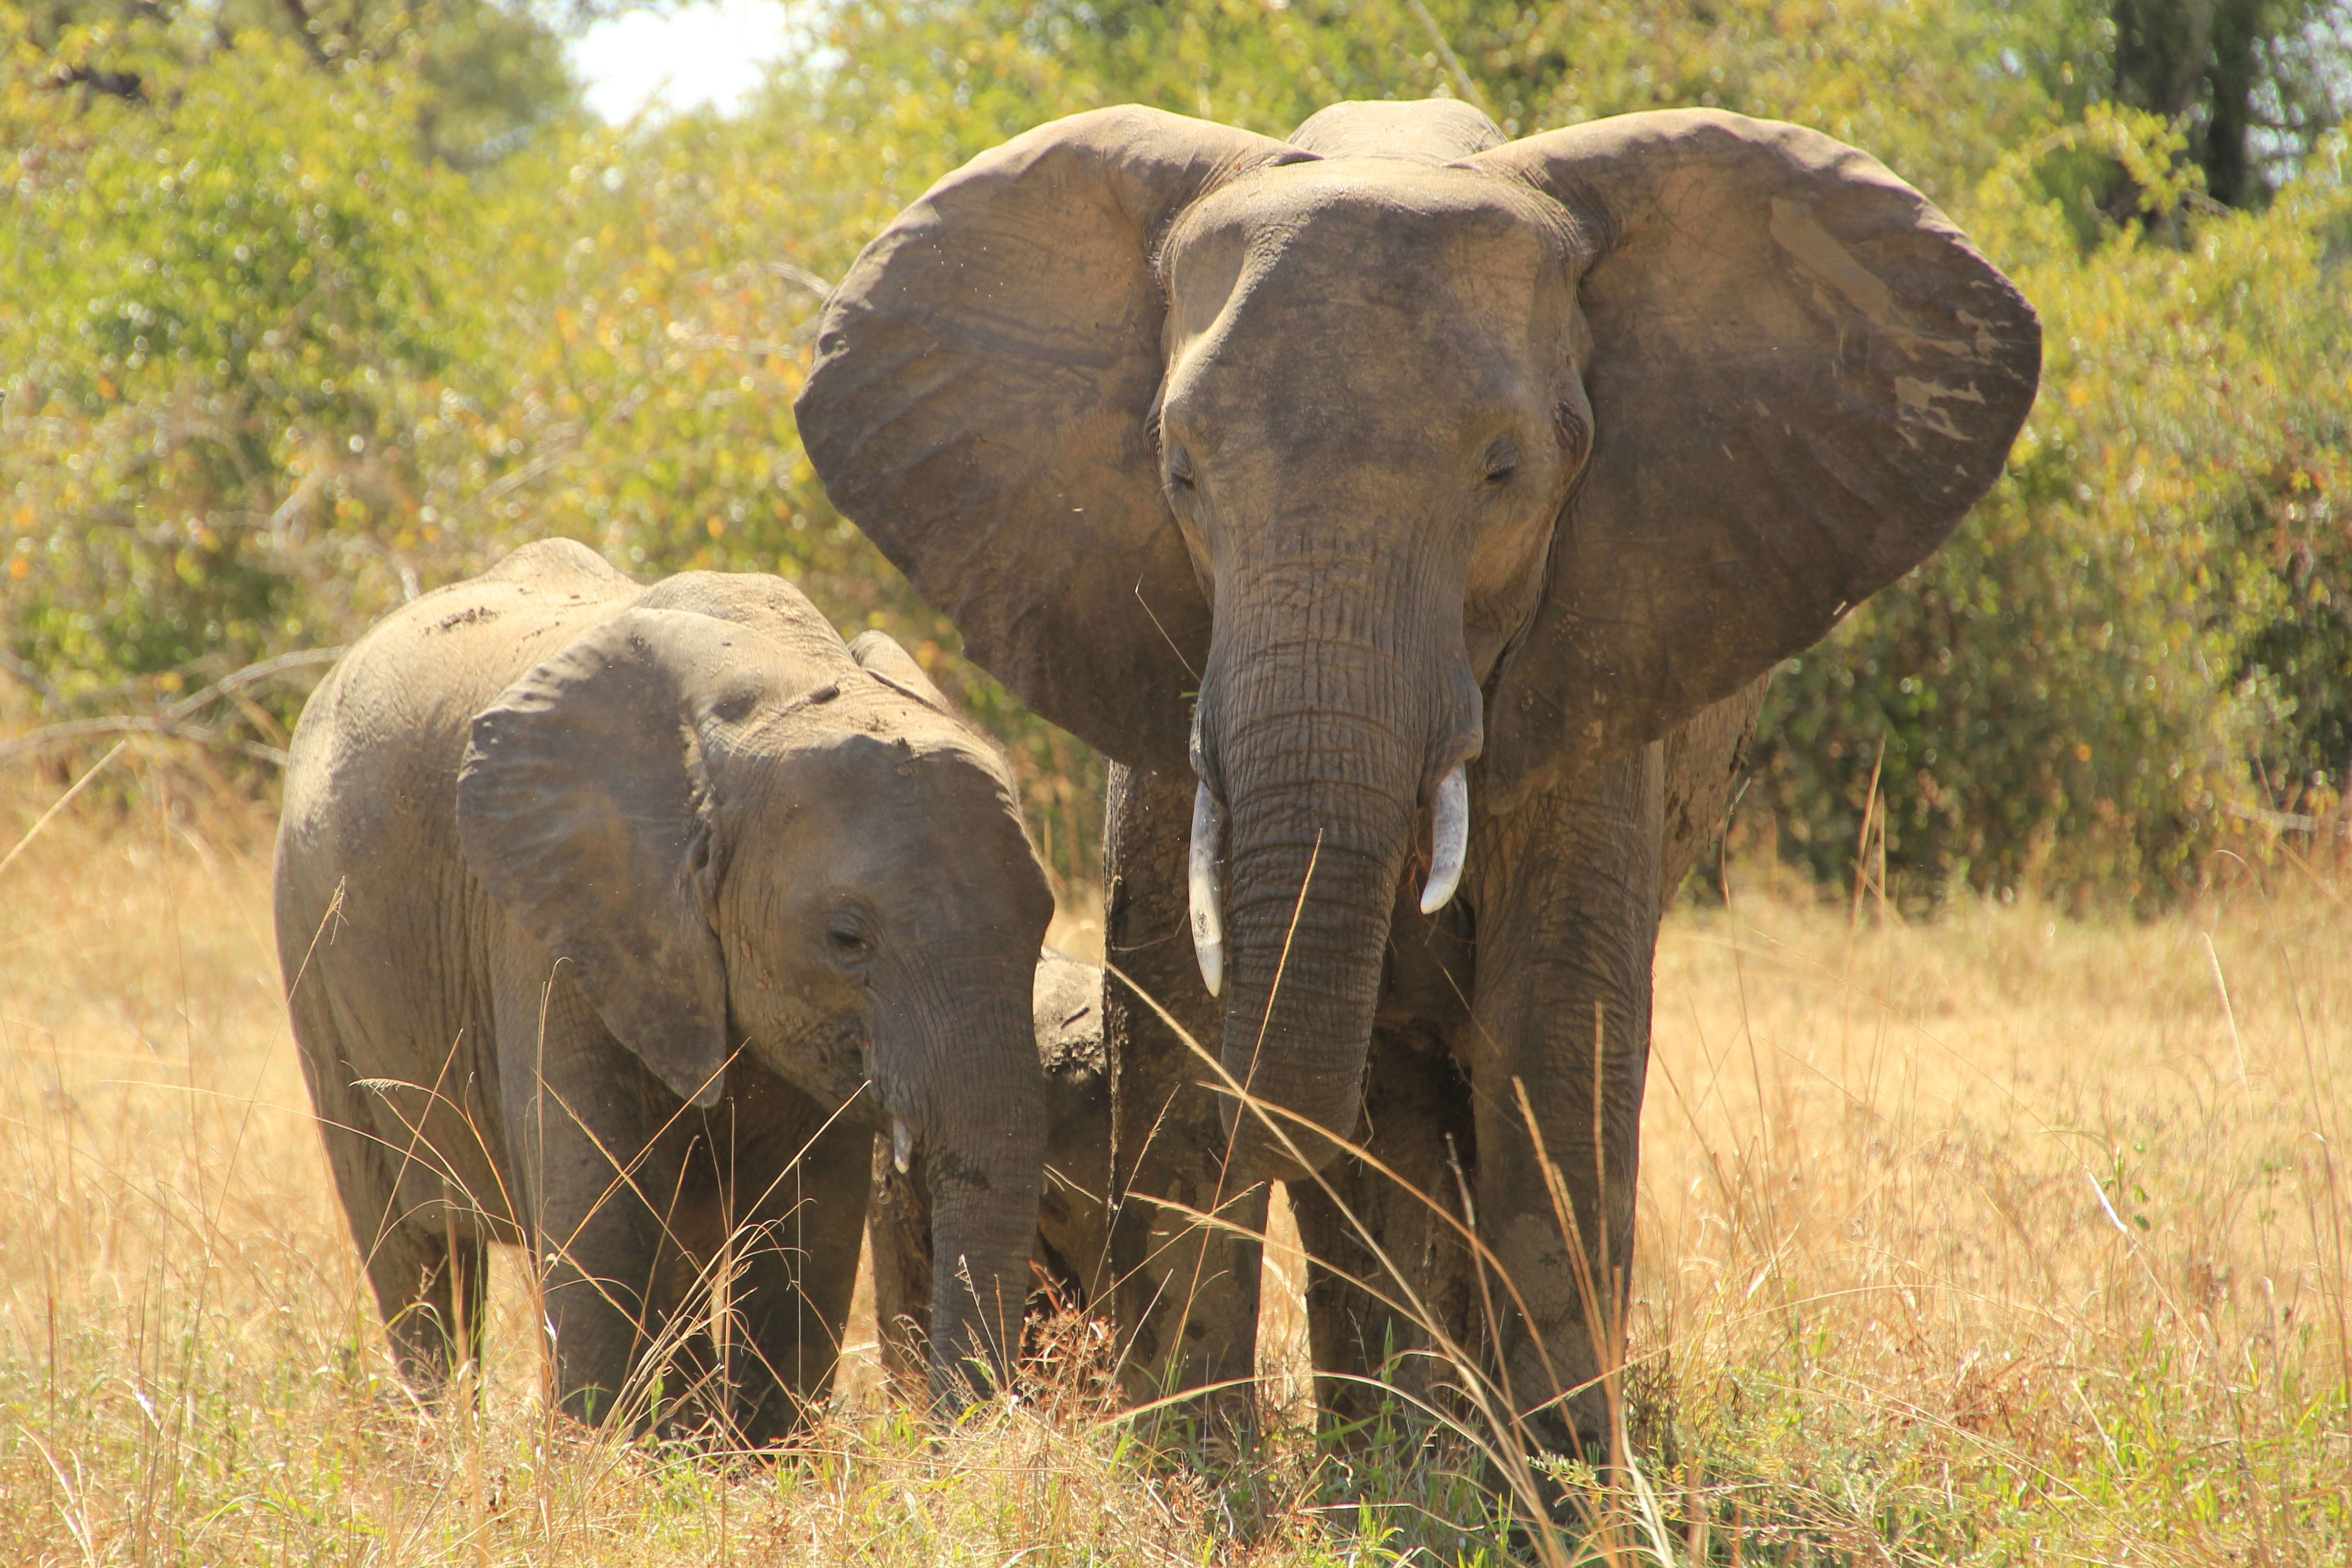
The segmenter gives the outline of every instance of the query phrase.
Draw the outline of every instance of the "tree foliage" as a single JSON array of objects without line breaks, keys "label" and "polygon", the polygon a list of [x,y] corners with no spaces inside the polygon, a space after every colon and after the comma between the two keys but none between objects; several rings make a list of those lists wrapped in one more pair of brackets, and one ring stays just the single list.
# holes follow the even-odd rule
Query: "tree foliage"
[{"label": "tree foliage", "polygon": [[[890,628],[1006,737],[1066,871],[1082,866],[1097,763],[956,659],[954,636],[824,502],[790,419],[821,297],[870,235],[942,172],[1046,117],[1133,99],[1279,133],[1342,96],[1471,97],[1516,132],[1614,111],[1698,102],[1805,121],[1872,150],[1948,208],[2042,308],[2050,351],[2042,397],[2000,487],[1942,556],[1869,605],[1777,682],[1747,810],[1825,877],[1846,873],[1868,815],[1895,871],[1923,885],[2035,886],[2150,898],[2187,884],[2251,812],[2331,810],[2352,758],[2352,545],[2343,497],[2352,434],[2345,150],[2321,130],[2352,50],[2328,50],[2343,8],[2277,1],[2265,19],[2248,175],[2276,198],[2223,209],[2209,120],[2135,99],[2116,12],[2037,0],[1700,0],[1528,8],[1480,0],[865,0],[833,12],[825,47],[776,78],[742,115],[688,115],[620,132],[583,120],[556,64],[549,11],[231,0],[201,13],[114,0],[0,12],[0,514],[6,653],[52,717],[152,699],[282,649],[340,641],[389,605],[541,534],[580,537],[641,574],[701,566],[785,571],[846,625]],[[283,727],[290,696],[253,720]]]},{"label": "tree foliage", "polygon": [[0,111],[0,141],[16,150],[0,271],[0,361],[10,369],[5,413],[13,651],[70,700],[149,677],[169,691],[196,664],[242,662],[291,643],[331,639],[385,597],[386,550],[459,456],[446,413],[499,394],[481,362],[482,301],[442,273],[436,258],[464,241],[472,218],[463,181],[426,159],[410,136],[417,83],[394,68],[317,71],[292,43],[258,34],[189,62],[150,24],[68,33],[64,49],[107,47],[108,69],[139,76],[146,99],[45,89],[43,61],[23,48]]},{"label": "tree foliage", "polygon": [[170,68],[160,80],[123,57],[127,54],[181,58],[235,49],[239,40],[258,35],[294,46],[319,69],[395,60],[404,68],[414,129],[436,157],[466,166],[492,162],[573,108],[577,95],[562,56],[562,34],[644,0],[572,0],[543,5],[520,0],[213,0],[200,6],[179,0],[28,0],[16,14],[26,41],[52,57],[50,80],[140,102],[171,93]]}]

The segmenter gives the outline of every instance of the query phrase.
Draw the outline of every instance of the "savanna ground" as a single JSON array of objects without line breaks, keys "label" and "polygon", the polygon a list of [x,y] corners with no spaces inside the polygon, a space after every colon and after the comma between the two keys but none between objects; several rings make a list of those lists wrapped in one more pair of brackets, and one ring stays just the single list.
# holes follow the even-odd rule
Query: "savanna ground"
[{"label": "savanna ground", "polygon": [[[1792,873],[1734,862],[1728,907],[1676,911],[1661,940],[1629,1391],[1642,1487],[1604,1496],[1567,1479],[1591,1537],[1569,1550],[1639,1562],[2342,1563],[2352,1549],[2345,1233],[2352,1210],[2336,1087],[2352,1069],[2352,918],[2345,882],[2282,860],[2263,872],[2224,863],[2200,903],[2142,925],[2082,925],[2031,903],[1961,902],[1930,923],[1824,901]],[[1062,1563],[1492,1562],[1537,1551],[1462,1474],[1462,1445],[1378,1447],[1343,1465],[1280,1427],[1252,1452],[1150,1454],[1134,1429],[1070,1393],[982,1408],[943,1442],[881,1397],[862,1322],[844,1396],[782,1463],[740,1463],[579,1430],[540,1404],[527,1283],[502,1252],[480,1408],[421,1412],[395,1382],[318,1147],[286,1024],[269,925],[268,822],[237,810],[187,806],[159,773],[125,807],[93,789],[0,872],[0,1559],[9,1563]],[[1266,1363],[1277,1408],[1298,1409],[1296,1272],[1275,1263]],[[0,853],[17,841],[55,794],[0,800]]]}]

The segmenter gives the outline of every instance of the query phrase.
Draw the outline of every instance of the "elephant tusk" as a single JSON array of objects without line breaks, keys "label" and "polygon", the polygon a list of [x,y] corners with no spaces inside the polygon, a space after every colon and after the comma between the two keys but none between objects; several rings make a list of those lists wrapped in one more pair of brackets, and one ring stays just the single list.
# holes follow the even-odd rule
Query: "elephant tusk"
[{"label": "elephant tusk", "polygon": [[909,1168],[913,1141],[911,1130],[903,1118],[893,1117],[891,1128],[892,1145],[892,1162],[896,1172],[904,1175]]},{"label": "elephant tusk", "polygon": [[1211,789],[1204,781],[1197,788],[1192,831],[1189,874],[1191,926],[1197,958],[1205,988],[1213,998],[1221,993],[1223,951],[1221,909],[1222,894],[1216,867],[1223,851],[1223,814]]},{"label": "elephant tusk", "polygon": [[1468,831],[1468,791],[1465,764],[1457,763],[1440,784],[1433,811],[1433,851],[1430,871],[1419,905],[1423,914],[1434,914],[1454,897],[1465,860]]}]

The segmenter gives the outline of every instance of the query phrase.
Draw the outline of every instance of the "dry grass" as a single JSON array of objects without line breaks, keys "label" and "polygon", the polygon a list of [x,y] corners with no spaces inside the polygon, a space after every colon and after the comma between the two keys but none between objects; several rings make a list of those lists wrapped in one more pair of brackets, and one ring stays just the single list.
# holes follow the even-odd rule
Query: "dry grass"
[{"label": "dry grass", "polygon": [[[2352,1549],[2345,1249],[2352,1174],[2335,1169],[2337,1085],[2352,1069],[2352,915],[2339,892],[2277,875],[2146,926],[2081,926],[2026,906],[1967,906],[1929,925],[1860,920],[1783,889],[1741,890],[1731,911],[1675,915],[1661,941],[1633,1340],[1636,1420],[1668,1540],[1629,1528],[1619,1553],[1653,1561],[2342,1562]],[[123,816],[93,789],[0,876],[0,1561],[47,1563],[543,1563],[1362,1562],[1512,1550],[1480,1495],[1402,1447],[1337,1466],[1294,1439],[1213,1463],[1143,1464],[1127,1430],[1065,1402],[985,1410],[941,1444],[861,1387],[782,1465],[737,1465],[578,1430],[539,1406],[520,1281],[502,1256],[480,1412],[420,1413],[394,1380],[316,1145],[283,1015],[268,926],[266,830],[228,814],[183,821],[160,791]],[[1277,1302],[1268,1359],[1296,1387],[1297,1309]],[[55,793],[0,807],[2,852]]]},{"label": "dry grass", "polygon": [[2342,1562],[2352,1549],[2352,1425],[2347,1425],[2347,1183],[2336,1089],[2352,1067],[2352,916],[2339,890],[2291,872],[2264,883],[2246,874],[2197,909],[2147,925],[2084,926],[2026,906],[1967,905],[1926,928],[1849,921],[1765,895],[1670,926],[1658,967],[1658,1050],[1646,1124],[1644,1340],[1672,1355],[1684,1454],[1715,1460],[1752,1519],[1780,1514],[1792,1539],[1927,1560]]}]

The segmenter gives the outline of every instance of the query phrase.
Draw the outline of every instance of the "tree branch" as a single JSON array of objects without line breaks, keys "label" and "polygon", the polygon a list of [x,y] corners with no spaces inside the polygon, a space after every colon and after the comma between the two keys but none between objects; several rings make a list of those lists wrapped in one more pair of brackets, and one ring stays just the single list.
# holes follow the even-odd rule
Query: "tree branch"
[{"label": "tree branch", "polygon": [[49,77],[47,84],[52,90],[62,90],[78,86],[87,87],[98,92],[133,102],[145,102],[146,97],[142,78],[136,72],[114,71],[88,64],[60,68]]},{"label": "tree branch", "polygon": [[325,68],[331,63],[316,31],[315,25],[303,0],[280,0],[282,5],[314,64]]},{"label": "tree branch", "polygon": [[0,746],[0,761],[69,740],[112,735],[122,736],[143,735],[186,740],[207,746],[225,746],[282,768],[289,759],[287,751],[247,740],[211,727],[173,721],[169,718],[128,716],[68,722],[29,733]]},{"label": "tree branch", "polygon": [[58,689],[34,665],[4,650],[0,650],[0,668],[37,694],[48,706],[61,708],[66,705]]},{"label": "tree branch", "polygon": [[210,746],[225,746],[282,768],[289,755],[281,748],[242,739],[218,727],[196,722],[195,716],[205,706],[224,696],[234,699],[246,689],[285,671],[331,664],[343,653],[342,647],[295,651],[252,664],[149,716],[125,715],[69,721],[48,726],[0,743],[0,761],[68,741],[108,735],[146,735],[189,740]]}]

